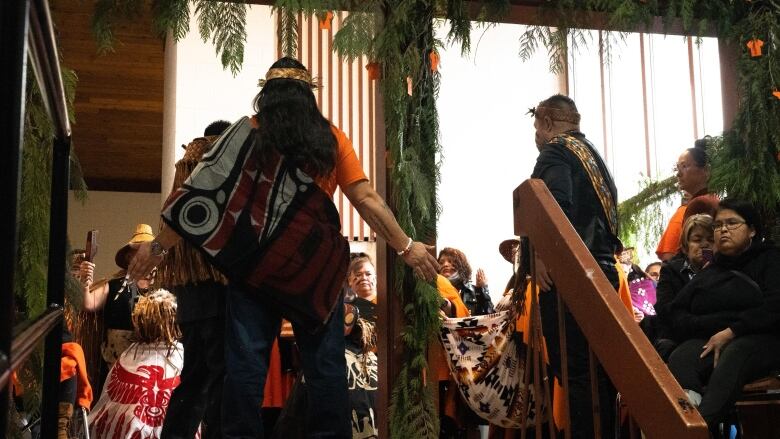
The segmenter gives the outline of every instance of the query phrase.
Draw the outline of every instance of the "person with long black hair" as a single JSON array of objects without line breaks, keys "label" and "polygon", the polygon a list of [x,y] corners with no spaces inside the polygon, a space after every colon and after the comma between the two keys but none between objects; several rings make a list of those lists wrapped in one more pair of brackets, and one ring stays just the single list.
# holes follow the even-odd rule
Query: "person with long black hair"
[{"label": "person with long black hair", "polygon": [[375,232],[389,243],[421,279],[434,280],[439,267],[428,246],[412,239],[400,227],[388,206],[371,186],[346,135],[321,115],[311,89],[316,85],[307,69],[297,60],[286,57],[274,63],[259,84],[263,87],[254,102],[256,116],[239,120],[227,129],[181,188],[170,195],[161,214],[166,225],[154,242],[139,245],[128,274],[137,279],[157,264],[180,237],[201,248],[230,281],[227,294],[226,375],[223,398],[223,436],[230,438],[264,437],[260,409],[270,350],[283,316],[293,323],[309,400],[301,419],[309,437],[351,438],[344,352],[343,313],[341,290],[347,269],[349,248],[340,230],[340,219],[331,199],[337,185]]}]

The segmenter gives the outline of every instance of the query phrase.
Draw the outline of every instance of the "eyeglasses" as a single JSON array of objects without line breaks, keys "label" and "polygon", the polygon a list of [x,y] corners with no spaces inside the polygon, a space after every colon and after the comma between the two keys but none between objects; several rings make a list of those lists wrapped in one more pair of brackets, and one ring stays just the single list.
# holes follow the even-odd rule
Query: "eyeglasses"
[{"label": "eyeglasses", "polygon": [[721,230],[724,226],[728,230],[734,230],[738,228],[746,222],[738,219],[728,219],[724,221],[713,221],[712,226],[713,231],[717,232]]},{"label": "eyeglasses", "polygon": [[674,173],[680,172],[684,172],[686,171],[692,167],[693,166],[685,163],[678,163],[672,167],[673,174]]}]

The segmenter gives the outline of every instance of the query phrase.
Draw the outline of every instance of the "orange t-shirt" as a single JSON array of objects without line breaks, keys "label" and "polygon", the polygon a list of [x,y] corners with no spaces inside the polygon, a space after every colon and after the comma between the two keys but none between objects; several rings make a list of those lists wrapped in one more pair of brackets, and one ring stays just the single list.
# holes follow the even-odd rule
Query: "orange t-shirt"
[{"label": "orange t-shirt", "polygon": [[344,132],[332,124],[331,128],[337,140],[337,157],[334,170],[329,176],[316,178],[315,180],[318,186],[324,191],[332,196],[336,189],[337,184],[342,190],[351,184],[363,180],[367,180],[361,164],[356,155],[351,142]]},{"label": "orange t-shirt", "polygon": [[656,254],[660,259],[662,254],[667,253],[671,253],[676,254],[679,250],[682,231],[683,220],[687,207],[686,205],[681,205],[672,216],[666,229],[662,235],[656,250]]}]

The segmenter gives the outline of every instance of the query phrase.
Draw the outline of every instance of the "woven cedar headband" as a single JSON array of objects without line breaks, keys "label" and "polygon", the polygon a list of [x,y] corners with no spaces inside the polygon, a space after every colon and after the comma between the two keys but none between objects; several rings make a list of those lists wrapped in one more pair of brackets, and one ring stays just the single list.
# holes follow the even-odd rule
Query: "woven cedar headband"
[{"label": "woven cedar headband", "polygon": [[265,78],[261,78],[258,82],[258,86],[262,87],[265,86],[268,81],[275,79],[292,79],[301,81],[307,83],[311,88],[315,88],[319,87],[318,81],[316,78],[312,78],[309,72],[304,69],[296,68],[272,68],[268,70]]},{"label": "woven cedar headband", "polygon": [[575,111],[569,111],[547,106],[538,106],[529,110],[529,113],[536,117],[542,118],[547,117],[553,120],[572,123],[573,124],[579,124],[581,117],[579,113]]}]

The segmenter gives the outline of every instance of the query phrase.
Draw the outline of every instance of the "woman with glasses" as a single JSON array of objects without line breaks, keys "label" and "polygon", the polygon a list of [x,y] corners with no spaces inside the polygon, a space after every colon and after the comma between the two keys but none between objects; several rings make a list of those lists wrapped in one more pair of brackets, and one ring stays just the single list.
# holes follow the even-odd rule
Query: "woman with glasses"
[{"label": "woman with glasses", "polygon": [[687,201],[680,206],[670,220],[665,231],[662,235],[656,250],[656,254],[661,261],[667,261],[677,254],[680,249],[680,240],[683,222],[690,216],[701,213],[714,214],[718,199],[708,191],[708,183],[710,176],[710,165],[707,150],[708,137],[696,141],[694,147],[686,149],[680,156],[673,170],[678,180],[678,187],[686,196]]},{"label": "woman with glasses", "polygon": [[712,261],[682,289],[670,306],[671,325],[680,344],[669,357],[669,368],[680,384],[687,391],[692,403],[698,407],[715,438],[721,437],[720,426],[729,413],[744,384],[765,375],[780,365],[780,249],[763,237],[761,220],[757,211],[749,202],[727,199],[721,202],[712,225],[716,252]]}]

